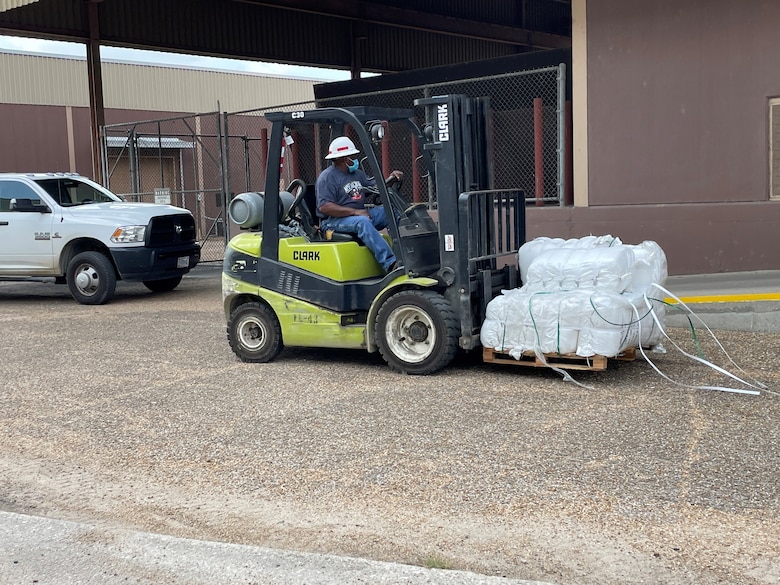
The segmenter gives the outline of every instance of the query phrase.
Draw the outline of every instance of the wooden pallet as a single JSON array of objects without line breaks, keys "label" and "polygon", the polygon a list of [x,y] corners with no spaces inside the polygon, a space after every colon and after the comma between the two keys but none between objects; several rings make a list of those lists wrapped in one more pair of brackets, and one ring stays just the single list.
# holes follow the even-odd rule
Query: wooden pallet
[{"label": "wooden pallet", "polygon": [[[606,356],[597,355],[589,357],[584,357],[573,354],[545,354],[546,365],[534,352],[526,352],[518,360],[508,354],[491,348],[483,347],[483,361],[489,363],[516,365],[530,367],[554,367],[564,369],[598,371],[602,371],[607,368],[608,360]],[[636,357],[636,348],[629,348],[614,358],[623,361],[633,361]]]}]

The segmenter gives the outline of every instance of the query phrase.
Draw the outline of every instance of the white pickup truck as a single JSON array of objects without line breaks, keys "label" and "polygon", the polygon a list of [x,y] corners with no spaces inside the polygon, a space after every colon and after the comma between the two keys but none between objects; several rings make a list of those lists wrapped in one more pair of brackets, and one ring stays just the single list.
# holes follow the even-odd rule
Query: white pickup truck
[{"label": "white pickup truck", "polygon": [[108,302],[114,294],[117,280],[140,281],[154,292],[172,290],[181,282],[182,276],[197,264],[200,258],[200,247],[196,240],[194,218],[188,210],[168,205],[126,202],[96,183],[82,176],[68,173],[0,173],[0,277],[55,277],[57,282],[67,284],[73,297],[82,304],[98,305]]}]

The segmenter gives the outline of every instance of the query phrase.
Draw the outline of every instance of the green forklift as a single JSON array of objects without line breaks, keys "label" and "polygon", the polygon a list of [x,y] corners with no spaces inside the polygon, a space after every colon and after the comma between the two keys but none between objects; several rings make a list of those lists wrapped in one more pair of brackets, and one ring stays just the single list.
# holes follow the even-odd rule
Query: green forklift
[{"label": "green forklift", "polygon": [[[241,361],[263,363],[275,359],[285,347],[338,348],[378,352],[394,371],[416,375],[431,374],[449,365],[457,353],[480,347],[479,333],[488,302],[503,290],[519,286],[516,253],[525,240],[525,193],[521,190],[493,189],[490,99],[448,95],[415,100],[413,109],[397,109],[369,106],[328,108],[266,113],[272,146],[294,140],[297,176],[283,180],[283,149],[269,148],[263,192],[244,192],[229,202],[229,216],[241,231],[230,240],[223,263],[222,293],[229,345]],[[361,166],[368,175],[380,178],[370,194],[375,205],[384,205],[389,221],[386,237],[398,260],[396,269],[387,274],[361,242],[349,234],[327,233],[319,228],[316,212],[315,179],[324,164],[329,141],[344,134],[351,137],[361,152]],[[403,183],[381,181],[391,166],[405,171]]]}]

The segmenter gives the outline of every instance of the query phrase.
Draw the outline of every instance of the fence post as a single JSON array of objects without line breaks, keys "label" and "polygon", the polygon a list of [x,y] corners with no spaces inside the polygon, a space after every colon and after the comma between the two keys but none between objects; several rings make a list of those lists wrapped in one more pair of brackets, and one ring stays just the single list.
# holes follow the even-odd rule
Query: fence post
[{"label": "fence post", "polygon": [[535,190],[536,206],[544,206],[544,151],[543,128],[543,104],[541,98],[534,98],[533,102],[534,124],[534,148]]},{"label": "fence post", "polygon": [[565,162],[564,184],[565,206],[573,206],[573,200],[572,165],[572,152],[573,148],[572,139],[572,104],[571,100],[566,100],[565,108],[566,112],[565,123],[566,125],[564,149],[565,147],[565,154],[564,158]]},{"label": "fence post", "polygon": [[262,176],[261,191],[265,190],[266,171],[266,167],[268,159],[269,149],[269,145],[268,128],[262,128],[260,132],[261,134],[261,164]]},{"label": "fence post", "polygon": [[135,126],[128,138],[129,167],[131,178],[131,191],[134,195],[136,202],[140,201],[139,192],[140,194],[140,176],[138,156],[138,141]]},{"label": "fence post", "polygon": [[557,171],[557,194],[560,206],[565,206],[565,192],[566,176],[565,172],[566,160],[565,140],[566,120],[565,92],[566,88],[566,65],[562,63],[558,66],[557,85]]},{"label": "fence post", "polygon": [[[217,112],[217,128],[220,157],[220,162],[219,166],[220,170],[222,208],[221,212],[223,215],[223,237],[226,245],[230,239],[227,207],[229,202],[230,182],[229,159],[229,151],[228,140],[229,136],[228,121],[228,113]],[[204,220],[204,229],[205,227],[205,216],[206,202],[203,200]],[[209,234],[210,228],[204,235],[203,241],[205,242]]]},{"label": "fence post", "polygon": [[110,183],[108,155],[108,138],[105,125],[100,127],[100,153],[101,159],[100,161],[102,177],[102,185],[111,190]]}]

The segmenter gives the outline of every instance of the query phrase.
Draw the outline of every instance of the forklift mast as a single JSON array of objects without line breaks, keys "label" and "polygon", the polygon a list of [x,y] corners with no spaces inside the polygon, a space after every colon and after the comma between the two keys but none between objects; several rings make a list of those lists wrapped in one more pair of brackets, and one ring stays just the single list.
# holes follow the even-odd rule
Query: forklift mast
[{"label": "forklift mast", "polygon": [[489,98],[472,98],[462,95],[446,95],[415,100],[415,105],[426,108],[426,127],[423,133],[426,139],[423,149],[431,154],[438,216],[440,266],[436,275],[446,287],[443,293],[457,314],[461,325],[460,347],[470,349],[479,344],[479,328],[484,320],[487,303],[503,290],[518,287],[516,253],[525,240],[525,193],[521,190],[494,190],[492,136]]}]

